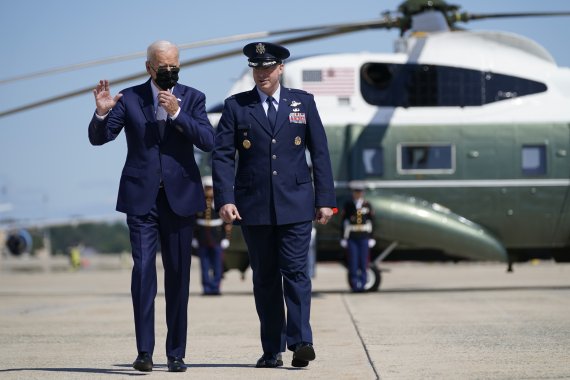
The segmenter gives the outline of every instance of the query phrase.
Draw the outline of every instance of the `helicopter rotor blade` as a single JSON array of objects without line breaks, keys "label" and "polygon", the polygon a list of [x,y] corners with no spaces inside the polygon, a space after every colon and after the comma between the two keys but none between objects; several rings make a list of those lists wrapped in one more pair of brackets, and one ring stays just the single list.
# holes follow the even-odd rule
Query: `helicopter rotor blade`
[{"label": "helicopter rotor blade", "polygon": [[[258,39],[281,35],[299,33],[315,32],[323,30],[349,28],[358,25],[374,25],[379,23],[378,19],[371,21],[346,23],[294,28],[271,31],[264,31],[226,36],[178,45],[179,50],[184,50],[225,44],[240,41],[252,39]],[[30,79],[59,73],[63,73],[96,66],[129,60],[146,56],[146,51],[114,56],[105,58],[52,68],[44,70],[2,79],[0,79],[0,85],[2,85],[17,81]],[[384,18],[380,23],[386,21]]]},{"label": "helicopter rotor blade", "polygon": [[493,19],[500,18],[507,18],[530,17],[540,17],[563,16],[570,16],[570,12],[530,12],[500,13],[478,14],[472,14],[464,12],[465,13],[453,13],[450,18],[452,22],[460,21],[463,22],[467,22],[473,20]]},{"label": "helicopter rotor blade", "polygon": [[[384,19],[358,23],[342,24],[323,30],[319,32],[305,35],[277,40],[272,42],[283,45],[305,42],[339,35],[368,29],[383,28],[389,29],[398,26],[399,19],[386,18]],[[59,95],[0,112],[0,118],[6,116],[35,108],[91,92],[95,86],[89,86]],[[237,55],[242,54],[242,47],[180,62],[180,67],[187,67],[209,62]],[[148,76],[147,71],[143,71],[124,77],[118,78],[110,81],[113,85],[127,82]]]}]

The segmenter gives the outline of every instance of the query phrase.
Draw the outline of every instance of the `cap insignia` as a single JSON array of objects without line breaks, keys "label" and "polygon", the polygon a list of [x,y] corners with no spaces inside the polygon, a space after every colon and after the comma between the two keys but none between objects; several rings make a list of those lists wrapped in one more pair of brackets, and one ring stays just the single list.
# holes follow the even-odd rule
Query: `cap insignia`
[{"label": "cap insignia", "polygon": [[255,48],[256,48],[256,52],[259,54],[264,54],[265,52],[265,45],[261,43],[258,43]]}]

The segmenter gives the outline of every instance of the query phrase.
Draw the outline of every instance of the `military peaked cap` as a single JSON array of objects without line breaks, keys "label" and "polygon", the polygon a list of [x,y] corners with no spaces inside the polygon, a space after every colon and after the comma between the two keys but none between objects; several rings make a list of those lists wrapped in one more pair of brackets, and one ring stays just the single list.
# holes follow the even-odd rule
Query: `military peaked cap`
[{"label": "military peaked cap", "polygon": [[279,45],[267,42],[254,42],[249,44],[248,44],[243,48],[243,52],[248,58],[248,65],[251,67],[269,67],[281,63],[290,56],[289,50]]}]

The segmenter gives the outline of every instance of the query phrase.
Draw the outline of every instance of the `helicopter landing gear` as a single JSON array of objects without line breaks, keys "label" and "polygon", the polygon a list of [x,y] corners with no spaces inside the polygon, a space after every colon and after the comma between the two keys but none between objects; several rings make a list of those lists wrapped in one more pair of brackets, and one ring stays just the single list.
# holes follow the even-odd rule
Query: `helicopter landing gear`
[{"label": "helicopter landing gear", "polygon": [[[381,274],[383,270],[379,267],[379,263],[385,259],[396,247],[399,243],[395,241],[385,248],[382,252],[374,261],[370,263],[367,269],[367,281],[364,287],[364,292],[373,292],[378,291],[381,284],[382,275]],[[347,279],[350,287],[350,276],[347,276]]]}]

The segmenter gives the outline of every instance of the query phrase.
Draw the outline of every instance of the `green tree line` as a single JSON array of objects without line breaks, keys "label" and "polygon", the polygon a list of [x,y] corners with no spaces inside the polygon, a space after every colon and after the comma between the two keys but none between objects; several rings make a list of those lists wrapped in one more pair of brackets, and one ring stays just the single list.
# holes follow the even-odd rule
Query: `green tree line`
[{"label": "green tree line", "polygon": [[99,253],[109,254],[130,251],[130,244],[128,227],[123,223],[118,222],[114,223],[86,223],[77,225],[73,225],[53,227],[43,230],[37,230],[31,231],[34,249],[42,248],[45,236],[44,234],[48,234],[51,244],[52,254],[67,254],[70,248],[80,244],[88,248],[92,248]]}]

